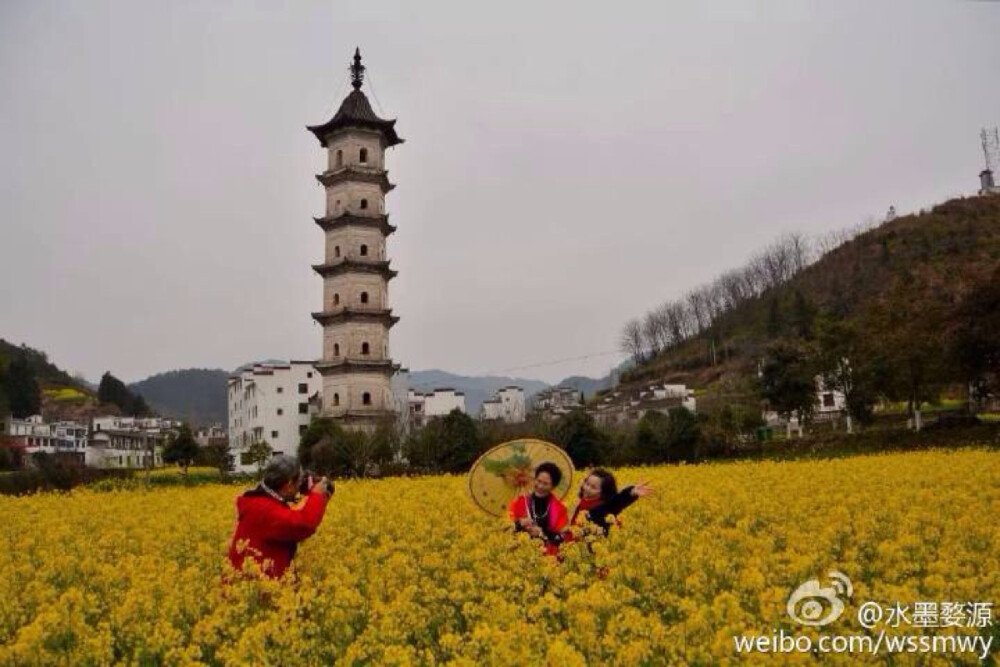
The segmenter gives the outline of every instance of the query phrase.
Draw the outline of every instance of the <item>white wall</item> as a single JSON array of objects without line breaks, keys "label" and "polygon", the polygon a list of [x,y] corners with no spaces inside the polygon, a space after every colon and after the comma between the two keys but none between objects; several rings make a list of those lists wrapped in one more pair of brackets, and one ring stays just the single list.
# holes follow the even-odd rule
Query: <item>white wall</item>
[{"label": "white wall", "polygon": [[497,398],[501,401],[502,409],[502,418],[509,423],[522,423],[525,419],[525,398],[523,390],[519,387],[506,387],[497,392]]},{"label": "white wall", "polygon": [[464,394],[454,392],[454,390],[447,389],[443,390],[435,390],[432,392],[424,395],[424,413],[427,418],[446,415],[456,408],[465,414],[466,410],[465,399]]},{"label": "white wall", "polygon": [[481,420],[499,420],[504,418],[504,408],[501,402],[494,400],[487,401],[484,401],[481,406]]},{"label": "white wall", "polygon": [[[308,399],[314,394],[322,391],[323,378],[311,363],[295,362],[287,366],[256,366],[229,380],[228,389],[229,419],[229,440],[236,472],[255,472],[256,466],[242,463],[242,455],[255,441],[266,440],[274,452],[297,456],[300,433],[309,425]],[[304,392],[299,389],[304,384]]]}]

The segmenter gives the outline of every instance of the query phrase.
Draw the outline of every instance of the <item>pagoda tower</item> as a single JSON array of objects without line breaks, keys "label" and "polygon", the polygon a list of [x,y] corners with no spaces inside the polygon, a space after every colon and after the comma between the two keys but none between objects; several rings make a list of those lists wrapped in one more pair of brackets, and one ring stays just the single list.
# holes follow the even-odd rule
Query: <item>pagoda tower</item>
[{"label": "pagoda tower", "polygon": [[325,262],[312,267],[323,278],[323,308],[311,316],[323,326],[322,359],[315,365],[323,377],[322,416],[334,418],[347,428],[371,430],[382,420],[396,418],[390,379],[400,367],[392,362],[389,349],[389,330],[398,320],[388,306],[388,283],[397,273],[390,268],[385,240],[396,229],[389,223],[384,204],[385,195],[395,187],[388,180],[384,161],[385,149],[403,142],[394,129],[395,121],[378,118],[362,90],[365,69],[357,48],[350,68],[352,88],[331,120],[321,125],[308,127],[328,153],[327,169],[316,177],[326,190],[326,214],[314,220],[325,233]]}]

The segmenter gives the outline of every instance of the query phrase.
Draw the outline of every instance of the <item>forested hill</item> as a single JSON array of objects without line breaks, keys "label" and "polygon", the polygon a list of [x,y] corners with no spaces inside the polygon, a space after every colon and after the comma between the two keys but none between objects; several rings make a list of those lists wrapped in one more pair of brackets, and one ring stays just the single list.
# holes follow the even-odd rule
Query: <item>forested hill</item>
[{"label": "forested hill", "polygon": [[32,348],[26,345],[17,345],[0,338],[0,366],[4,367],[16,357],[23,355],[37,380],[42,387],[63,387],[77,389],[90,395],[94,392],[84,381],[74,378],[49,361],[46,353]]},{"label": "forested hill", "polygon": [[[744,267],[735,269],[677,299],[658,305],[623,328],[622,345],[637,359],[637,367],[623,376],[623,382],[671,379],[707,388],[722,379],[736,380],[756,375],[757,365],[769,348],[781,341],[807,347],[811,355],[850,353],[850,349],[835,350],[831,347],[856,345],[853,357],[879,358],[889,371],[914,362],[906,356],[908,349],[923,355],[914,373],[925,377],[915,383],[963,381],[960,357],[946,355],[961,352],[957,337],[969,334],[970,318],[977,319],[972,300],[990,301],[983,293],[1000,281],[1000,196],[955,199],[916,214],[897,217],[874,226],[810,242],[800,235],[786,236],[752,257]],[[911,395],[921,389],[909,387]]]},{"label": "forested hill", "polygon": [[192,424],[207,426],[216,423],[227,424],[227,382],[230,372],[219,369],[185,369],[161,373],[129,385],[130,389],[142,395],[153,409],[163,415],[182,420]]}]

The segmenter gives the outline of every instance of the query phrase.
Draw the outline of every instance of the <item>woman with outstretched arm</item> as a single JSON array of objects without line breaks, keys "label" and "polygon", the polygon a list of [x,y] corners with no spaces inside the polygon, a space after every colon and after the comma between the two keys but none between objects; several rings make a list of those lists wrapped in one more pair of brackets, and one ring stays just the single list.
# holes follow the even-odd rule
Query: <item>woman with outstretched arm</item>
[{"label": "woman with outstretched arm", "polygon": [[606,469],[599,468],[591,470],[584,478],[579,493],[580,499],[570,519],[570,525],[581,525],[584,520],[601,528],[606,536],[609,532],[613,520],[617,525],[620,513],[640,498],[651,494],[655,491],[644,482],[628,486],[619,491],[614,475]]}]

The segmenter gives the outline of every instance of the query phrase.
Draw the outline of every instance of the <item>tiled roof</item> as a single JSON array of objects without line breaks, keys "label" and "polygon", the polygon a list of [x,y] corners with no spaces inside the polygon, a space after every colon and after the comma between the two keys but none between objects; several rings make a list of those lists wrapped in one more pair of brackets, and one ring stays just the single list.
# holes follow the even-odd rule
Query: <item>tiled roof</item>
[{"label": "tiled roof", "polygon": [[332,132],[343,128],[352,126],[373,129],[381,132],[385,138],[388,146],[392,146],[403,142],[394,129],[396,119],[388,120],[379,118],[374,112],[365,94],[358,89],[354,89],[345,99],[332,119],[321,125],[307,127],[317,138],[325,148],[328,144],[327,139]]}]

